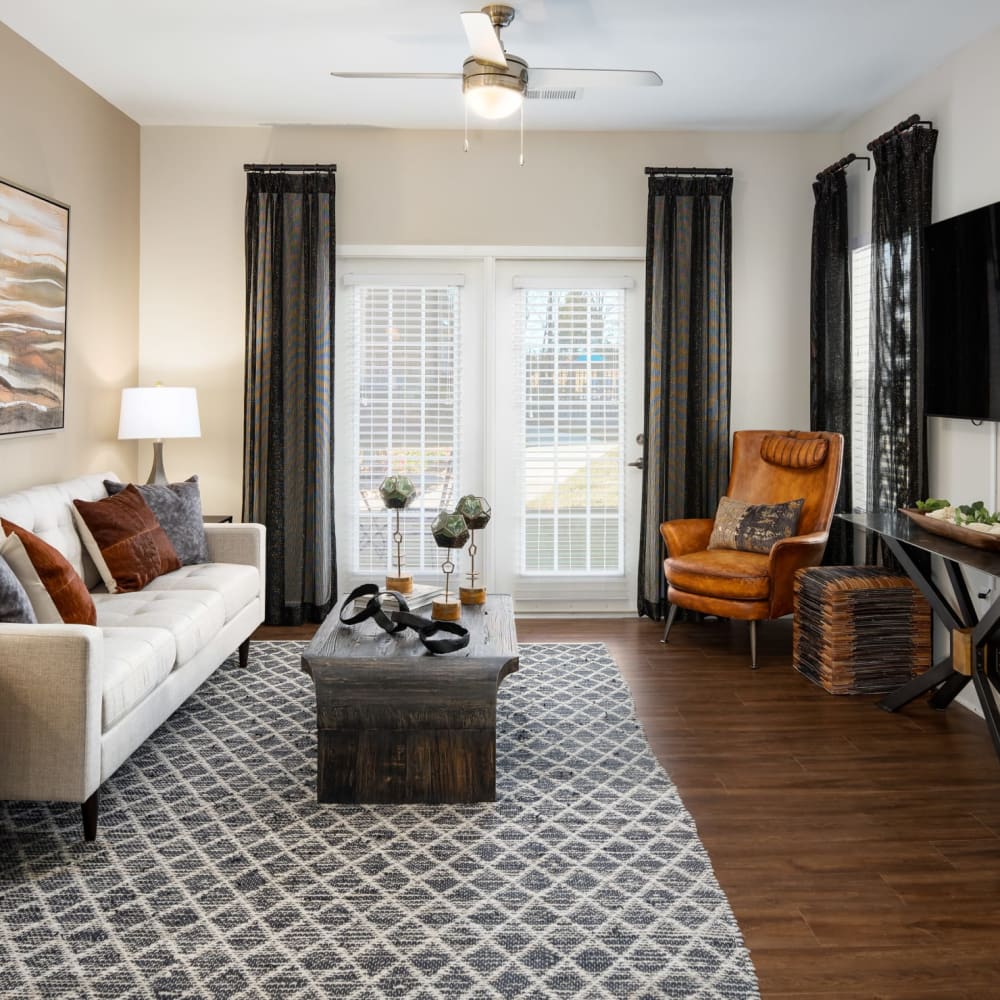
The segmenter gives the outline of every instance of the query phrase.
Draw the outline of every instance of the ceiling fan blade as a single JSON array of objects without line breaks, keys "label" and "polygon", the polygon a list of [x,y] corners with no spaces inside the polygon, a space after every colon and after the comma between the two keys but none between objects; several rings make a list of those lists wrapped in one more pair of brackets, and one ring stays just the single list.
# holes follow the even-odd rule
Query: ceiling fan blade
[{"label": "ceiling fan blade", "polygon": [[439,73],[373,72],[331,71],[330,75],[335,77],[349,79],[453,79],[462,80],[462,73]]},{"label": "ceiling fan blade", "polygon": [[662,78],[655,71],[570,68],[551,68],[529,67],[529,87],[534,88],[553,88],[580,89],[605,86],[662,86]]},{"label": "ceiling fan blade", "polygon": [[508,67],[506,58],[496,30],[487,14],[478,11],[474,12],[464,12],[460,14],[472,54],[477,61],[504,68]]}]

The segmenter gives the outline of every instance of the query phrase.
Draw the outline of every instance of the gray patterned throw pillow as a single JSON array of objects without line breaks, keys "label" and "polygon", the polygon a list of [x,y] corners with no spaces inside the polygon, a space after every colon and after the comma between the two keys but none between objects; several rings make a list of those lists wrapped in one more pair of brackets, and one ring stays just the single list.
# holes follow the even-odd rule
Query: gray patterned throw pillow
[{"label": "gray patterned throw pillow", "polygon": [[[176,551],[182,565],[209,562],[197,475],[183,482],[159,485],[147,484],[136,487],[162,527]],[[121,492],[127,484],[105,479],[104,485],[110,497]]]},{"label": "gray patterned throw pillow", "polygon": [[[0,555],[0,622],[7,623],[36,624],[37,619],[27,594],[20,582],[5,559]],[[4,533],[0,530],[0,541]]]}]

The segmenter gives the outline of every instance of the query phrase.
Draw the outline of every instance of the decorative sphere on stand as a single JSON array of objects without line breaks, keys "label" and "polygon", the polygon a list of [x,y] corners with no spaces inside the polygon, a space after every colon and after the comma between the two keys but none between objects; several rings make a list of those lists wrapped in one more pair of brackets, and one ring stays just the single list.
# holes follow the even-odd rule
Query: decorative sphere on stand
[{"label": "decorative sphere on stand", "polygon": [[478,549],[475,540],[475,531],[483,528],[489,523],[492,511],[489,502],[484,498],[469,494],[460,498],[456,506],[455,513],[461,515],[469,529],[471,539],[469,548],[470,568],[468,575],[470,586],[459,588],[460,601],[464,605],[480,605],[486,602],[486,589],[476,586],[477,573],[475,566],[475,560]]},{"label": "decorative sphere on stand", "polygon": [[418,492],[416,486],[407,476],[391,475],[384,478],[379,488],[380,495],[386,508],[395,511],[395,530],[393,536],[396,548],[396,576],[386,576],[386,589],[393,590],[403,594],[410,593],[413,587],[413,576],[402,574],[402,545],[403,537],[400,526],[400,511],[409,506],[416,497]]},{"label": "decorative sphere on stand", "polygon": [[[442,511],[435,519],[431,526],[431,532],[437,547],[449,550],[463,548],[469,537],[469,529],[463,516],[459,513]],[[449,553],[442,564],[442,570],[445,576],[445,590],[443,598],[433,602],[431,618],[438,620],[455,621],[461,618],[461,605],[457,599],[450,596],[450,576],[455,567]]]}]

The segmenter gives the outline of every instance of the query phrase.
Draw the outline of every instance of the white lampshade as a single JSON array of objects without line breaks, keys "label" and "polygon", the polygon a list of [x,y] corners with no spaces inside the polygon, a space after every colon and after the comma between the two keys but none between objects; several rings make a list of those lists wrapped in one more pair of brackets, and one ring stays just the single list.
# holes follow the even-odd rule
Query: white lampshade
[{"label": "white lampshade", "polygon": [[470,110],[477,115],[487,119],[498,119],[506,117],[517,111],[522,103],[522,96],[520,92],[506,86],[488,85],[467,89],[465,95]]},{"label": "white lampshade", "polygon": [[124,388],[122,392],[118,439],[147,439],[188,438],[201,436],[196,390],[192,387],[177,387],[156,386],[152,387]]}]

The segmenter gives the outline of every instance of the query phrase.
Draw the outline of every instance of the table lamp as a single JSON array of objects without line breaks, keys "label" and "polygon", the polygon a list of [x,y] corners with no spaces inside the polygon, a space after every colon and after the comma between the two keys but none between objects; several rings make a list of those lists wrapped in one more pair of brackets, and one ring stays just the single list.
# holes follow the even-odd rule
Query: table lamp
[{"label": "table lamp", "polygon": [[201,437],[196,391],[193,387],[170,387],[159,385],[152,387],[124,388],[122,392],[118,438],[123,440],[132,439],[153,439],[154,456],[148,484],[166,484],[168,480],[164,470],[162,454],[163,439]]}]

